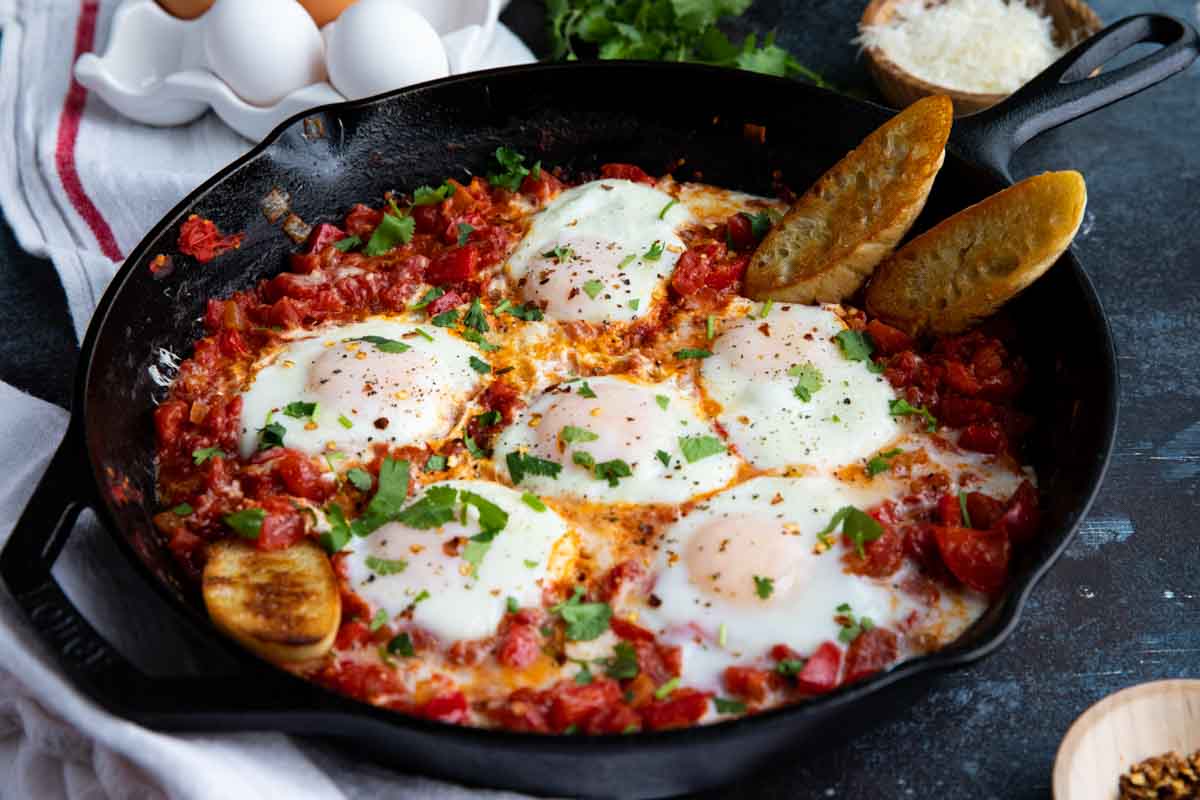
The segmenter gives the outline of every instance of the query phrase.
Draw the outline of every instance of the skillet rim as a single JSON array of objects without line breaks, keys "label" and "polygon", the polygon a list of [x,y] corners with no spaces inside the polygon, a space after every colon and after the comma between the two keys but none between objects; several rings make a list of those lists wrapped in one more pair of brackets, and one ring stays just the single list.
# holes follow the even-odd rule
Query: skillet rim
[{"label": "skillet rim", "polygon": [[[361,717],[435,734],[494,741],[500,740],[575,753],[582,747],[610,751],[638,748],[647,743],[677,743],[714,736],[723,738],[732,730],[787,724],[791,718],[852,704],[864,697],[916,677],[962,667],[991,655],[1013,635],[1032,591],[1062,556],[1098,496],[1114,453],[1118,427],[1120,380],[1115,343],[1110,322],[1095,287],[1071,248],[1061,256],[1079,287],[1084,305],[1098,319],[1103,335],[1098,343],[1112,390],[1098,411],[1102,428],[1107,431],[1102,458],[1091,461],[1090,487],[1052,552],[1005,588],[990,632],[971,647],[960,644],[966,633],[945,648],[902,662],[881,673],[816,698],[716,722],[663,731],[640,731],[635,735],[605,734],[576,737],[447,724],[381,708],[340,694],[258,658],[221,635],[210,625],[195,632],[219,644],[245,669],[264,669],[276,680],[295,682],[332,704],[325,707],[277,708],[252,712],[253,716],[322,715]],[[263,157],[293,128],[311,116],[362,111],[419,93],[464,83],[486,83],[490,78],[590,71],[659,70],[699,81],[705,75],[738,75],[740,80],[777,85],[782,91],[823,95],[887,118],[896,110],[797,81],[742,70],[691,63],[644,61],[585,61],[520,65],[452,76],[353,101],[314,107],[285,120],[255,146],[194,189],[153,225],[127,256],[97,304],[80,349],[75,373],[69,437],[74,429],[90,469],[92,507],[108,534],[175,615],[196,624],[200,615],[181,601],[139,556],[117,522],[108,495],[101,490],[103,470],[88,444],[87,395],[93,372],[97,342],[107,329],[114,302],[150,255],[151,245],[242,168]],[[1013,184],[1010,176],[958,153],[953,132],[947,150],[960,164],[982,171],[1002,188]],[[180,710],[150,716],[203,716],[203,712]]]}]

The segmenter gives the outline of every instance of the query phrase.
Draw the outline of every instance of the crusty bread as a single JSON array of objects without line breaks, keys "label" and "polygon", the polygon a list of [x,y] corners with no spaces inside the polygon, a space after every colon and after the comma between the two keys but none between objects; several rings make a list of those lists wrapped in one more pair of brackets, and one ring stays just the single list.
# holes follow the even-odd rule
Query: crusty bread
[{"label": "crusty bread", "polygon": [[986,317],[1042,275],[1069,246],[1083,218],[1086,201],[1086,186],[1081,174],[1071,171],[1047,173],[1028,178],[956,214],[908,243],[879,267],[866,292],[866,309],[873,315],[912,334],[959,332]]},{"label": "crusty bread", "polygon": [[745,295],[756,300],[770,299],[802,303],[840,302],[857,290],[881,261],[890,254],[921,211],[944,158],[944,150],[953,120],[952,102],[942,95],[919,100],[881,126],[819,179],[769,232],[751,258],[744,282]]},{"label": "crusty bread", "polygon": [[274,662],[294,662],[322,656],[332,645],[341,619],[341,599],[336,577],[326,553],[309,539],[282,550],[260,551],[251,544],[233,540],[220,540],[210,545],[202,580],[202,592],[210,616],[216,626],[254,652]]}]

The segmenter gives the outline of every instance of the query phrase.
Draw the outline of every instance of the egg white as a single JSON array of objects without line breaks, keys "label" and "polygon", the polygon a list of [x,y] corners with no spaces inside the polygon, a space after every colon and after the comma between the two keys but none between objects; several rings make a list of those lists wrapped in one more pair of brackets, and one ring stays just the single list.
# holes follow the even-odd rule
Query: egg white
[{"label": "egg white", "polygon": [[[519,486],[548,495],[568,495],[599,502],[676,503],[722,488],[735,478],[741,462],[727,450],[689,462],[685,457],[680,440],[687,437],[720,437],[698,414],[694,401],[672,383],[644,384],[621,376],[606,376],[560,384],[535,399],[499,437],[494,457],[501,474],[509,475],[504,465],[509,453],[522,452],[563,465],[558,477],[526,475]],[[631,467],[632,476],[620,479],[616,487],[595,477],[594,470],[573,462],[575,452],[588,453],[597,464],[619,458]],[[563,431],[566,426],[579,428],[598,437],[590,441],[564,442]],[[595,398],[583,396],[585,382]],[[666,463],[657,455],[665,453]]]},{"label": "egg white", "polygon": [[[292,340],[257,371],[249,388],[242,395],[241,455],[248,458],[259,448],[260,430],[270,422],[284,426],[284,445],[315,455],[334,450],[353,456],[364,454],[374,442],[402,446],[442,437],[454,427],[466,401],[479,389],[481,375],[470,366],[471,355],[480,355],[472,345],[435,326],[382,318],[349,325],[329,327]],[[314,402],[319,405],[313,419],[289,417],[283,410],[292,402]],[[377,345],[355,339],[371,335],[403,343],[410,349],[399,353],[381,351]]]},{"label": "egg white", "polygon": [[[805,464],[827,469],[850,463],[873,453],[901,433],[888,408],[895,392],[881,374],[869,372],[866,361],[848,361],[833,338],[847,326],[828,308],[792,305],[774,308],[766,317],[741,317],[725,322],[701,368],[701,382],[709,396],[723,407],[717,417],[742,456],[755,466],[767,470]],[[807,364],[820,371],[822,386],[806,401],[796,395],[798,379],[788,371]]]},{"label": "egg white", "polygon": [[[478,639],[494,634],[505,612],[508,598],[514,598],[520,607],[541,606],[542,587],[549,577],[562,571],[562,560],[555,552],[555,545],[568,537],[568,524],[552,510],[536,511],[522,500],[522,493],[489,481],[446,481],[432,485],[468,491],[476,493],[508,513],[507,525],[493,539],[474,575],[463,555],[448,556],[443,546],[455,537],[469,538],[480,533],[479,514],[474,506],[457,506],[466,513],[437,529],[420,530],[395,522],[384,525],[364,539],[352,542],[344,563],[351,588],[377,611],[381,608],[393,617],[412,606],[412,621],[445,642]],[[402,571],[382,576],[367,566],[367,557],[406,562]],[[418,601],[424,591],[429,596]]]},{"label": "egg white", "polygon": [[[607,179],[586,183],[563,192],[533,218],[530,228],[507,262],[508,275],[517,283],[525,299],[544,306],[547,315],[560,320],[628,322],[647,315],[685,248],[677,230],[694,220],[687,207],[660,190],[626,180]],[[657,259],[647,257],[653,247],[662,247]]]},{"label": "egg white", "polygon": [[[742,483],[698,505],[664,532],[653,568],[653,596],[658,600],[639,610],[639,623],[657,633],[662,641],[683,647],[683,683],[718,690],[724,668],[762,658],[775,644],[785,644],[802,653],[810,653],[825,641],[837,642],[840,626],[834,619],[838,605],[848,603],[854,616],[868,616],[876,625],[895,626],[915,607],[912,600],[895,589],[892,580],[878,580],[845,573],[841,557],[847,552],[838,534],[829,549],[816,553],[817,537],[838,509],[849,504],[864,509],[884,499],[887,491],[876,488],[856,489],[827,477],[782,478],[765,476]],[[759,596],[754,577],[773,580],[773,589],[767,598]]]}]

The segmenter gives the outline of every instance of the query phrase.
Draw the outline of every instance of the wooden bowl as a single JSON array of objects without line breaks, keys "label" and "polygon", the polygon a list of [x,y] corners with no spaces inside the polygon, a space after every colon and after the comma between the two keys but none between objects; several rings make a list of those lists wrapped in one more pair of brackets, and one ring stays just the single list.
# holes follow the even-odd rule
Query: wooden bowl
[{"label": "wooden bowl", "polygon": [[1115,800],[1118,796],[1118,777],[1131,766],[1147,758],[1174,750],[1184,757],[1200,749],[1200,680],[1164,680],[1138,685],[1115,693],[1095,704],[1076,720],[1067,733],[1057,753],[1052,779],[1054,800]]},{"label": "wooden bowl", "polygon": [[[878,88],[890,104],[901,109],[926,96],[944,94],[951,97],[957,117],[972,113],[996,104],[1008,95],[965,92],[927,82],[904,70],[889,59],[877,48],[864,48],[867,66]],[[1094,11],[1081,0],[1028,0],[1029,5],[1052,17],[1055,44],[1070,47],[1100,30],[1103,25]],[[893,18],[898,0],[872,0],[865,10],[860,21],[860,26],[883,24]],[[929,5],[937,4],[945,0],[926,0]]]}]

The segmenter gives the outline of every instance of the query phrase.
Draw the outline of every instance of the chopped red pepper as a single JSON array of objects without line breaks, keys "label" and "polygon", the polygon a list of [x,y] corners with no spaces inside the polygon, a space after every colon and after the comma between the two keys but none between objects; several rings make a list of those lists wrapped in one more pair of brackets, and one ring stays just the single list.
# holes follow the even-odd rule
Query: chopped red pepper
[{"label": "chopped red pepper", "polygon": [[191,214],[181,227],[178,239],[178,248],[182,254],[191,256],[201,263],[208,263],[221,254],[239,247],[245,235],[243,232],[226,236],[221,234],[213,221]]}]

